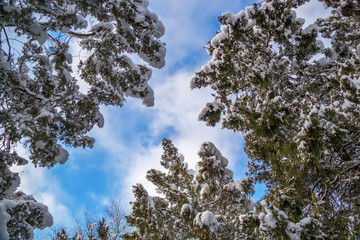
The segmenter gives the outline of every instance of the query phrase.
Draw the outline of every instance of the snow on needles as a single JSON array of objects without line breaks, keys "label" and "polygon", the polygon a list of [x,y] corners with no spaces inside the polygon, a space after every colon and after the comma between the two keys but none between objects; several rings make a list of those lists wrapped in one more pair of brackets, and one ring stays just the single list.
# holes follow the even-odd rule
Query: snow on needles
[{"label": "snow on needles", "polygon": [[213,232],[217,230],[219,224],[218,223],[216,219],[214,214],[210,211],[207,210],[207,211],[202,212],[197,214],[195,218],[194,222],[202,228],[204,226],[205,226],[209,227],[210,231]]}]

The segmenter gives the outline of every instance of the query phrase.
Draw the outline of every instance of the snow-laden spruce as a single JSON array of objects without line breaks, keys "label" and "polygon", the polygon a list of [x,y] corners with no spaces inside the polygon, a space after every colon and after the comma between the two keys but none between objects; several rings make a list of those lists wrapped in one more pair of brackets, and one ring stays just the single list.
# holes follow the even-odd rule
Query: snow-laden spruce
[{"label": "snow-laden spruce", "polygon": [[164,138],[163,143],[164,152],[161,164],[168,172],[163,172],[153,169],[148,171],[147,179],[155,185],[158,192],[162,196],[151,197],[151,204],[149,204],[149,195],[141,184],[134,186],[135,200],[132,204],[132,214],[127,217],[128,223],[135,228],[133,233],[124,235],[125,239],[236,239],[240,229],[240,215],[246,215],[254,210],[254,202],[249,198],[253,193],[252,179],[233,180],[233,172],[227,168],[228,161],[212,143],[206,142],[201,145],[199,152],[200,161],[197,163],[195,173],[187,169],[187,165],[170,140]]},{"label": "snow-laden spruce", "polygon": [[[268,197],[274,206],[287,214],[289,221],[297,224],[303,219],[314,218],[321,222],[320,230],[313,237],[337,239],[346,239],[350,236],[360,235],[360,227],[350,227],[355,223],[359,226],[360,206],[360,67],[359,43],[360,35],[360,2],[350,0],[324,1],[324,5],[332,8],[332,14],[304,28],[304,19],[298,18],[294,9],[308,1],[298,0],[271,0],[257,3],[236,14],[227,12],[220,17],[221,29],[205,48],[212,58],[191,80],[192,89],[210,86],[214,91],[215,98],[211,103],[207,103],[197,118],[212,126],[221,120],[222,127],[243,133],[245,137],[247,154],[251,160],[249,164],[249,173],[257,182],[266,182],[268,187]],[[278,237],[279,240],[285,233],[294,232],[283,225]],[[319,36],[332,42],[326,47]]]},{"label": "snow-laden spruce", "polygon": [[[148,0],[114,0],[110,1],[64,0],[46,0],[42,1],[18,0],[0,1],[0,80],[0,161],[6,165],[1,170],[0,201],[4,201],[12,196],[4,193],[13,192],[18,184],[13,183],[17,178],[9,173],[9,166],[20,164],[13,148],[18,143],[25,143],[30,152],[30,159],[36,166],[47,167],[65,163],[69,155],[62,145],[77,147],[92,147],[95,140],[86,134],[96,125],[102,127],[105,122],[99,110],[99,104],[122,106],[126,97],[141,98],[145,106],[152,106],[154,102],[153,91],[148,82],[151,76],[151,68],[145,65],[134,63],[129,54],[136,55],[151,67],[159,68],[165,65],[165,44],[158,39],[164,34],[164,27],[155,14],[148,11]],[[3,239],[16,239],[10,232],[13,227],[27,228],[20,234],[23,239],[31,239],[31,228],[24,224],[12,226],[11,219],[6,221],[10,236],[4,235]],[[72,71],[72,60],[80,53],[87,56],[81,58],[78,77]],[[87,82],[88,90],[84,93],[79,91],[79,82]],[[11,206],[7,207],[2,203],[3,209],[10,214],[17,214]],[[80,44],[79,52],[70,52],[71,44]],[[30,218],[27,223],[35,227],[43,227]],[[1,223],[3,227],[5,223],[5,216]]]}]

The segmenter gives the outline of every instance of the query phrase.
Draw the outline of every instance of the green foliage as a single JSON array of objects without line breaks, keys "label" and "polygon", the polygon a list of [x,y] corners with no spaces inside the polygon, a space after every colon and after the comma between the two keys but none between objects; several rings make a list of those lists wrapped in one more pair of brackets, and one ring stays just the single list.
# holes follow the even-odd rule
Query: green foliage
[{"label": "green foliage", "polygon": [[[211,86],[215,93],[214,101],[207,104],[199,115],[199,119],[213,126],[221,120],[223,127],[241,132],[245,135],[246,151],[250,159],[249,166],[249,174],[258,182],[266,182],[269,191],[265,199],[275,208],[286,213],[288,221],[301,223],[301,219],[312,218],[316,223],[313,227],[306,225],[307,232],[295,231],[302,236],[325,237],[331,239],[343,239],[360,234],[356,229],[350,227],[352,223],[349,219],[357,221],[354,217],[360,214],[359,198],[360,194],[360,127],[359,123],[360,101],[360,82],[359,5],[358,1],[324,1],[327,6],[334,7],[331,16],[321,19],[304,29],[302,20],[296,17],[295,9],[305,1],[285,1],[271,0],[256,4],[235,15],[227,12],[220,17],[221,31],[211,40],[206,48],[213,59],[198,72],[191,82],[193,88]],[[290,237],[282,230],[276,233],[268,234],[269,238],[280,239]],[[319,33],[324,38],[331,39],[331,45],[327,48],[318,37]],[[208,105],[221,106],[218,111],[213,111]],[[312,61],[312,56],[320,54],[320,59]],[[287,224],[287,231],[291,231],[291,225]]]},{"label": "green foliage", "polygon": [[253,210],[253,203],[249,196],[253,194],[253,185],[251,179],[243,179],[239,181],[233,181],[233,172],[227,168],[228,161],[221,154],[212,143],[207,142],[202,144],[199,153],[200,160],[197,164],[195,171],[187,169],[187,165],[170,140],[164,139],[162,144],[164,151],[162,158],[161,165],[166,169],[166,173],[153,169],[148,171],[147,179],[155,185],[160,196],[151,197],[140,183],[134,187],[135,200],[132,204],[132,214],[126,218],[128,223],[135,228],[133,232],[124,235],[124,239],[189,239],[193,238],[200,239],[234,239],[238,237],[240,227],[239,216]]}]

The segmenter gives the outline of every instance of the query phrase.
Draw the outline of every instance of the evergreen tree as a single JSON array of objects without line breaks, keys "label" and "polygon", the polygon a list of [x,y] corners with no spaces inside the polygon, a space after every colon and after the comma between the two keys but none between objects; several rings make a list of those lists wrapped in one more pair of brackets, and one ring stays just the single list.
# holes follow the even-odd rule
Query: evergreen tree
[{"label": "evergreen tree", "polygon": [[[0,2],[0,143],[0,239],[31,239],[33,228],[43,228],[52,224],[46,207],[38,203],[30,196],[18,200],[15,190],[19,184],[19,176],[9,170],[9,166],[26,164],[26,160],[17,156],[13,146],[23,142],[29,149],[30,159],[36,166],[47,167],[65,163],[69,155],[60,144],[75,147],[92,147],[95,141],[86,134],[97,124],[101,128],[104,123],[103,117],[99,111],[99,104],[122,106],[126,97],[141,98],[146,106],[153,106],[153,91],[148,83],[151,76],[151,69],[144,65],[135,64],[128,55],[135,54],[151,66],[157,68],[164,67],[165,45],[159,39],[164,33],[164,27],[155,14],[148,11],[148,0],[114,0],[110,1],[98,0],[91,1],[83,0],[5,0]],[[73,58],[70,52],[70,45],[74,40],[78,41],[82,50],[87,51],[88,56],[80,62],[78,79],[74,74],[71,67]],[[13,225],[13,217],[22,215],[20,206],[25,205],[38,214],[21,219],[25,224]],[[89,88],[86,93],[80,92],[79,81],[87,82]],[[16,226],[16,230],[10,229]]]},{"label": "evergreen tree", "polygon": [[[207,103],[199,115],[199,119],[213,126],[222,119],[222,126],[245,134],[246,152],[250,158],[249,167],[249,174],[257,182],[265,182],[269,188],[267,194],[258,206],[257,211],[285,217],[272,226],[271,234],[265,235],[272,239],[287,239],[290,233],[299,233],[295,226],[306,226],[305,238],[354,239],[360,235],[360,127],[359,123],[360,101],[360,89],[359,72],[360,60],[359,1],[335,0],[324,1],[326,5],[334,8],[330,17],[318,20],[304,29],[304,19],[297,18],[294,9],[306,2],[301,0],[267,0],[249,7],[237,14],[225,13],[220,17],[221,29],[205,48],[212,57],[211,61],[201,69],[191,81],[192,88],[200,88],[210,86],[215,92],[213,102]],[[324,38],[331,39],[331,45],[327,47],[318,38],[319,33]],[[251,234],[258,234],[262,227],[259,221]],[[320,55],[319,60],[314,60],[313,55]]]},{"label": "evergreen tree", "polygon": [[161,164],[167,171],[165,173],[154,169],[148,171],[147,179],[155,185],[157,191],[161,196],[151,197],[140,183],[134,187],[135,200],[132,204],[132,214],[126,218],[129,225],[135,227],[134,232],[124,235],[125,239],[202,239],[234,239],[239,238],[240,223],[239,216],[253,211],[254,203],[249,197],[253,192],[253,184],[251,178],[234,181],[232,171],[227,168],[228,161],[212,143],[206,142],[202,144],[198,153],[201,160],[196,164],[196,171],[188,169],[183,157],[168,139],[164,139],[162,143],[164,151]]},{"label": "evergreen tree", "polygon": [[97,226],[98,239],[101,240],[105,240],[110,239],[110,232],[109,234],[110,229],[106,222],[104,218],[102,218],[102,219],[99,223],[98,228]]}]

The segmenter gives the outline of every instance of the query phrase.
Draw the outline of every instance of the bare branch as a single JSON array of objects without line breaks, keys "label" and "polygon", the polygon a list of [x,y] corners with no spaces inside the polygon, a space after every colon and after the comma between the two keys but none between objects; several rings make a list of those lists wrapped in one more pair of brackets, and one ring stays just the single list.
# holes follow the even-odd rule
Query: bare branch
[{"label": "bare branch", "polygon": [[9,50],[8,51],[8,60],[7,61],[9,62],[11,58],[11,47],[8,35],[7,34],[6,29],[4,27],[0,27],[3,29],[5,35]]},{"label": "bare branch", "polygon": [[40,96],[32,92],[28,89],[24,89],[19,87],[14,88],[16,89],[24,93],[25,93],[30,96],[35,98],[36,99],[41,100],[39,101],[47,100],[42,96]]},{"label": "bare branch", "polygon": [[49,34],[47,34],[49,38],[53,41],[59,46],[61,45],[58,39],[56,39]]},{"label": "bare branch", "polygon": [[270,30],[268,37],[266,45],[266,47],[268,47],[272,36],[272,32]]},{"label": "bare branch", "polygon": [[94,32],[90,33],[79,33],[71,31],[70,31],[66,33],[70,36],[83,38],[93,36],[96,34]]}]

